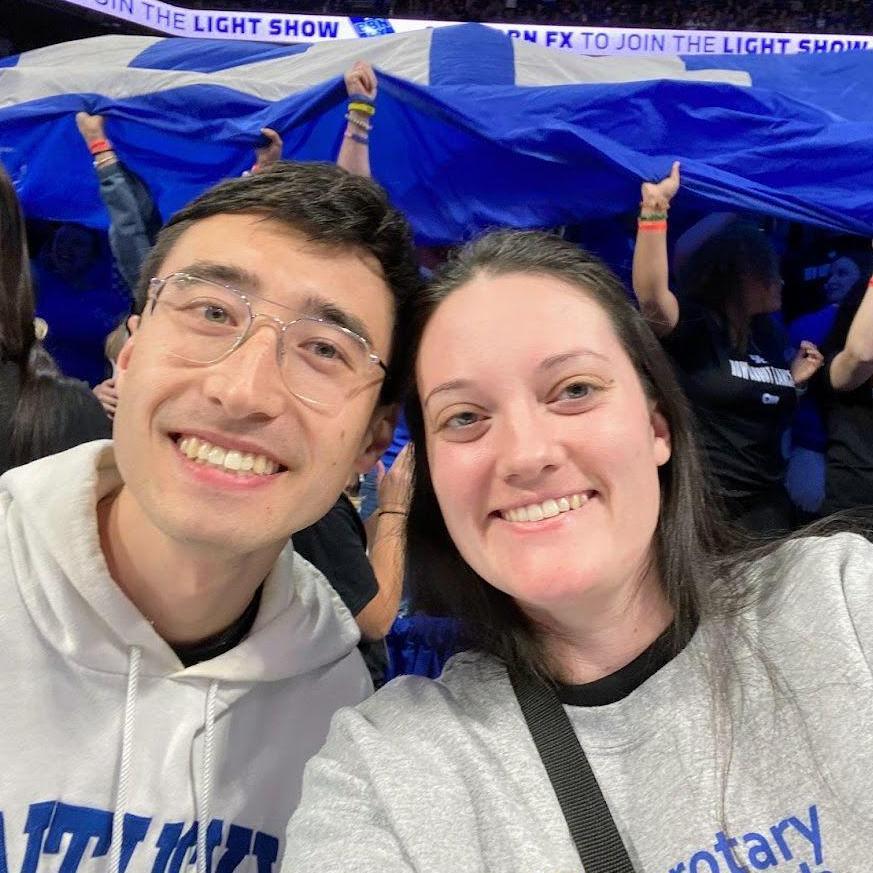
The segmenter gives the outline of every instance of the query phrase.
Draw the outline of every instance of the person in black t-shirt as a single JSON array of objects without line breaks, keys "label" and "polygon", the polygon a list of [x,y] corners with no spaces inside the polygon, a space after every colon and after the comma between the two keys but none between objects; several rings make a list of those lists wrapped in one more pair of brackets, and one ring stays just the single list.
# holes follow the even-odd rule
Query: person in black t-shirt
[{"label": "person in black t-shirt", "polygon": [[404,577],[403,529],[408,510],[412,463],[411,445],[400,451],[391,469],[380,479],[377,510],[366,528],[352,502],[344,493],[325,516],[314,524],[294,534],[292,539],[295,551],[322,572],[354,617],[361,632],[360,648],[377,688],[386,681],[388,663],[384,639],[393,625],[399,609]]},{"label": "person in black t-shirt", "polygon": [[387,667],[387,653],[381,637],[367,634],[360,617],[363,610],[379,594],[379,584],[366,553],[366,534],[363,523],[350,499],[343,493],[326,515],[312,525],[294,534],[292,538],[295,553],[320,570],[353,616],[362,632],[359,648],[376,687],[384,684]]},{"label": "person in black t-shirt", "polygon": [[873,525],[873,282],[853,293],[840,305],[832,331],[825,343],[826,365],[817,383],[823,394],[823,404],[826,411],[828,436],[825,497],[821,512],[826,515],[844,509],[862,509]]},{"label": "person in black t-shirt", "polygon": [[768,316],[780,309],[782,284],[776,255],[763,233],[749,222],[733,221],[702,242],[688,257],[680,276],[681,299],[670,290],[666,237],[668,207],[679,186],[679,164],[675,163],[669,176],[659,182],[642,184],[642,202],[633,267],[633,286],[642,311],[672,357],[682,386],[696,414],[699,436],[729,515],[744,527],[762,535],[791,529],[795,524],[794,509],[783,484],[786,463],[781,443],[796,403],[796,387],[804,385],[822,364],[822,356],[815,345],[804,341],[789,367],[786,363],[787,340]]},{"label": "person in black t-shirt", "polygon": [[294,534],[292,538],[295,552],[311,563],[323,573],[353,616],[357,616],[379,591],[379,585],[366,554],[366,535],[363,524],[350,499],[343,493],[326,515],[312,525]]}]

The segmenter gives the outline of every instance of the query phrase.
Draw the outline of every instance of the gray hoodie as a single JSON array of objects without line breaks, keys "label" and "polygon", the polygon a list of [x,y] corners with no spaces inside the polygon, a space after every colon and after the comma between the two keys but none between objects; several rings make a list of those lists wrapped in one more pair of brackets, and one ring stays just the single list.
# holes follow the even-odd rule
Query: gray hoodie
[{"label": "gray hoodie", "polygon": [[[685,650],[623,700],[599,708],[566,707],[638,873],[826,873],[871,873],[873,864],[873,546],[858,535],[796,540],[757,566],[763,597],[731,630],[723,623],[703,623]],[[568,873],[582,869],[562,814],[501,666],[485,656],[464,653],[452,661],[439,681],[399,678],[356,709],[343,709],[334,719],[326,747],[307,765],[302,802],[289,827],[284,873],[461,873]],[[712,693],[725,682],[727,695]]]},{"label": "gray hoodie", "polygon": [[[298,801],[303,764],[323,743],[334,710],[360,701],[372,690],[368,675],[355,646],[359,637],[355,622],[320,573],[286,549],[265,582],[258,614],[249,636],[230,651],[187,669],[110,577],[100,546],[96,521],[96,502],[121,484],[109,441],[91,443],[10,471],[0,479],[0,801],[0,871],[86,873],[121,870],[155,873],[183,870],[277,870],[283,849],[285,824]],[[193,867],[198,831],[205,849]]]}]

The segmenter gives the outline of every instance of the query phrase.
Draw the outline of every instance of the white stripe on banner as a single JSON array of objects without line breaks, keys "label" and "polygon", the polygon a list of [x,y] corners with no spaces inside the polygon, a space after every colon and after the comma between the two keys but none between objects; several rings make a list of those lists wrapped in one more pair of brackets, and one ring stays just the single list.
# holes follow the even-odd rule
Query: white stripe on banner
[{"label": "white stripe on banner", "polygon": [[742,86],[751,86],[751,75],[745,71],[715,69],[688,71],[680,57],[634,57],[622,56],[604,57],[570,56],[566,53],[544,52],[539,46],[517,41],[514,45],[516,84],[520,86],[540,86],[544,81],[551,85],[568,84],[611,84],[661,79],[703,82],[719,82]]},{"label": "white stripe on banner", "polygon": [[141,36],[121,36],[112,35],[82,39],[31,50],[21,55],[16,68],[35,67],[47,68],[56,67],[63,68],[64,75],[69,75],[76,67],[89,59],[96,60],[95,54],[99,52],[99,63],[111,68],[116,67],[125,67],[141,53],[164,39],[163,37]]},{"label": "white stripe on banner", "polygon": [[[130,68],[125,65],[160,38],[121,36],[98,37],[49,47],[24,54],[16,67],[0,68],[0,108],[65,93],[96,93],[117,100],[198,84],[219,85],[269,101],[276,101],[343,74],[356,59],[366,59],[387,73],[423,85],[429,84],[429,59],[432,30],[424,30],[366,42],[354,41],[319,44],[302,53],[238,66],[219,72],[197,72]],[[32,55],[39,55],[36,63]]]},{"label": "white stripe on banner", "polygon": [[[489,23],[520,41],[582,54],[685,55],[826,53],[873,48],[873,35],[853,35],[648,29],[644,28],[607,28]],[[252,11],[240,12],[184,9],[159,0],[63,0],[69,3],[147,27],[174,36],[283,42],[322,42],[384,35],[452,25],[459,22],[282,14]]]}]

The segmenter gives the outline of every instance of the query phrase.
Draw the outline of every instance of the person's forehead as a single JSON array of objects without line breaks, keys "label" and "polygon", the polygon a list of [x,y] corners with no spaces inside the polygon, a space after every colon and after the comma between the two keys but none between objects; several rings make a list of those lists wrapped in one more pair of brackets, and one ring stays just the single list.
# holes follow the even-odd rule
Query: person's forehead
[{"label": "person's forehead", "polygon": [[601,359],[616,362],[626,357],[607,313],[585,290],[549,276],[513,274],[507,276],[481,277],[457,289],[438,307],[425,331],[420,352],[418,374],[426,378],[438,378],[451,369],[453,378],[463,375],[461,371],[492,371],[496,373],[530,369],[549,357],[583,347]]},{"label": "person's forehead", "polygon": [[[377,264],[371,263],[359,249],[353,246],[345,248],[312,241],[290,226],[274,219],[254,214],[218,214],[194,221],[182,231],[167,253],[162,264],[163,271],[182,261],[193,258],[216,261],[222,257],[229,262],[236,262],[248,268],[260,268],[266,271],[285,268],[290,263],[314,273],[331,274],[351,266],[373,273],[373,279],[382,279]],[[341,268],[335,267],[338,262],[343,263]]]},{"label": "person's forehead", "polygon": [[221,268],[226,283],[264,298],[294,313],[315,297],[353,314],[364,323],[376,346],[384,351],[388,347],[394,318],[393,296],[377,261],[368,253],[356,247],[327,246],[310,240],[292,228],[275,220],[252,214],[220,214],[196,221],[184,230],[169,250],[158,271],[160,278],[175,272],[197,272],[198,265],[209,264],[214,270]]},{"label": "person's forehead", "polygon": [[[531,273],[512,273],[496,276],[480,275],[453,292],[437,309],[433,321],[454,332],[505,333],[508,343],[513,335],[519,338],[548,336],[566,332],[603,333],[614,334],[608,315],[587,290],[550,275]],[[543,332],[538,328],[548,325]]]}]

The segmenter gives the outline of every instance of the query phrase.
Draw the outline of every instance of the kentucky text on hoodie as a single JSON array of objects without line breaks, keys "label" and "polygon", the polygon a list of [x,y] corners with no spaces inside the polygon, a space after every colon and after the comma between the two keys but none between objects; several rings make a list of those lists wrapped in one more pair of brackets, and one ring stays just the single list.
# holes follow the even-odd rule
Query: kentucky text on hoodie
[{"label": "kentucky text on hoodie", "polygon": [[[26,835],[26,846],[20,866],[9,860],[5,851],[7,819],[10,830],[19,830],[10,811],[0,818],[0,872],[37,873],[48,865],[68,873],[88,869],[91,859],[107,858],[111,841],[113,815],[112,811],[71,805],[58,801],[30,803],[21,831]],[[184,870],[194,857],[196,850],[198,822],[188,827],[182,822],[161,822],[127,812],[124,817],[119,872],[124,873],[132,863],[156,873]],[[245,867],[263,873],[274,870],[281,844],[278,837],[213,818],[207,829],[206,840],[207,870],[229,873],[238,869],[250,855],[255,863]]]}]

